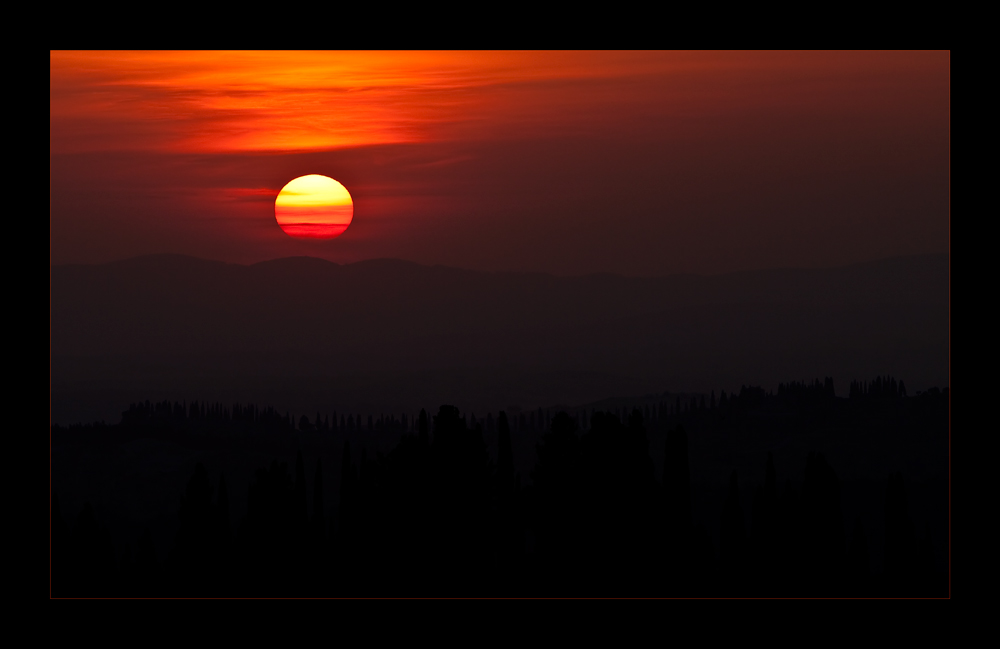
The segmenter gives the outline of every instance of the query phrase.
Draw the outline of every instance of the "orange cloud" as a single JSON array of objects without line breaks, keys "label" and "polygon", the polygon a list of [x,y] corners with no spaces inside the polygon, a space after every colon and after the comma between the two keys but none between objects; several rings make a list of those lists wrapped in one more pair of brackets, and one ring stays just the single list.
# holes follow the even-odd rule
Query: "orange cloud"
[{"label": "orange cloud", "polygon": [[472,52],[157,52],[51,52],[50,112],[54,148],[74,150],[151,148],[188,152],[310,150],[390,143],[421,142],[435,137],[442,126],[481,119],[483,97],[471,91],[505,83],[601,74],[594,55]]},{"label": "orange cloud", "polygon": [[[150,150],[176,152],[312,151],[380,144],[526,137],[579,132],[610,124],[618,128],[663,128],[675,120],[757,104],[829,103],[839,80],[897,70],[924,73],[928,57],[947,66],[948,58],[934,53],[546,52],[88,52],[57,51],[50,54],[50,138],[53,153],[104,150]],[[806,75],[810,80],[808,87],[792,82]]]}]

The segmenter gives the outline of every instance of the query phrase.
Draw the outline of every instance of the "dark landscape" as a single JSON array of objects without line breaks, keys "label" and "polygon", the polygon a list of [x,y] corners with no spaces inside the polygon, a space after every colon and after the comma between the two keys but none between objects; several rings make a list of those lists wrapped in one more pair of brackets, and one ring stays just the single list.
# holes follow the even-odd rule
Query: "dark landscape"
[{"label": "dark landscape", "polygon": [[49,308],[50,598],[952,598],[950,51],[575,51],[51,50],[50,55]]},{"label": "dark landscape", "polygon": [[[387,260],[341,265],[306,257],[242,266],[177,256],[156,256],[97,266],[52,268],[52,485],[59,504],[52,566],[66,565],[67,578],[52,581],[55,595],[350,596],[941,596],[948,594],[948,256],[908,257],[838,268],[641,279],[609,275],[563,278],[539,274],[480,273]],[[814,369],[860,367],[873,374],[839,379]],[[669,392],[683,375],[701,391]],[[256,394],[254,403],[225,398],[234,394]]]},{"label": "dark landscape", "polygon": [[116,422],[125,404],[147,400],[253,401],[302,414],[334,408],[401,414],[453,401],[468,411],[565,406],[662,391],[668,387],[686,391],[737,390],[748,381],[774,389],[778,383],[832,375],[845,382],[889,373],[905,378],[912,391],[948,384],[948,255],[907,257],[829,269],[760,271],[711,276],[624,277],[611,274],[563,278],[544,274],[484,273],[383,259],[344,265],[311,258],[283,259],[246,266],[175,256],[154,256],[95,266],[55,266],[51,276],[53,423]]}]

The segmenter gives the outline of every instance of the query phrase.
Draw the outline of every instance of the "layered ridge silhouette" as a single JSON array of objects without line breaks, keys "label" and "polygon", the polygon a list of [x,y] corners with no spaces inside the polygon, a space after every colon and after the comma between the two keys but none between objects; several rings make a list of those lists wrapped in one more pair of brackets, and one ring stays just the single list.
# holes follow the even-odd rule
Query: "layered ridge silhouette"
[{"label": "layered ridge silhouette", "polygon": [[948,383],[948,256],[908,257],[830,269],[756,271],[709,277],[632,278],[609,275],[564,278],[541,274],[484,273],[384,259],[341,265],[314,258],[290,258],[244,266],[165,255],[92,266],[60,266],[51,268],[51,329],[53,416],[58,423],[113,418],[122,403],[139,399],[191,397],[258,400],[305,410],[329,406],[331,393],[358,406],[411,408],[453,400],[481,410],[500,402],[528,407],[556,403],[582,403],[610,395],[674,389],[705,390],[728,385],[732,390],[749,375],[768,386],[795,376],[860,376],[890,373],[907,376],[915,388]]}]

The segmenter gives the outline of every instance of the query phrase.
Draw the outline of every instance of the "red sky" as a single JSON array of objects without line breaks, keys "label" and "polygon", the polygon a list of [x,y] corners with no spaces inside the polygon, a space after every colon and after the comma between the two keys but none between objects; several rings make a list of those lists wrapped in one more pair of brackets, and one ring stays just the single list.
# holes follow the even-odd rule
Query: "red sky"
[{"label": "red sky", "polygon": [[[949,251],[950,52],[361,52],[52,52],[50,67],[50,263],[94,263],[165,251],[244,264],[300,254],[344,262],[386,257],[483,270],[544,271],[564,275],[604,272],[638,275],[837,265],[898,255]],[[274,198],[287,181],[304,174],[324,174],[344,183],[355,201],[354,220],[345,234],[333,240],[300,240],[285,236],[274,220]]]}]

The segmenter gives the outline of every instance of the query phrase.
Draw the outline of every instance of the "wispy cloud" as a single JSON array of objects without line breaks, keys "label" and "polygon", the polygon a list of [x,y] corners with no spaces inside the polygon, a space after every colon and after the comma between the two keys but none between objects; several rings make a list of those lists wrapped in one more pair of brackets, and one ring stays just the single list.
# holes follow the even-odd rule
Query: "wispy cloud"
[{"label": "wispy cloud", "polygon": [[[50,68],[50,130],[53,153],[104,150],[163,150],[175,152],[307,151],[380,144],[529,137],[642,122],[641,128],[662,126],[666,118],[685,118],[773,102],[815,101],[828,96],[837,79],[860,72],[851,54],[614,52],[52,52]],[[861,74],[878,75],[890,68],[903,70],[914,57],[906,54],[866,58]],[[812,81],[806,92],[788,90],[789,83],[807,73]]]}]

